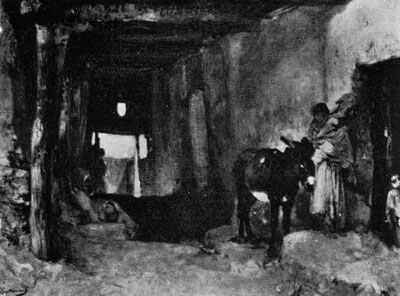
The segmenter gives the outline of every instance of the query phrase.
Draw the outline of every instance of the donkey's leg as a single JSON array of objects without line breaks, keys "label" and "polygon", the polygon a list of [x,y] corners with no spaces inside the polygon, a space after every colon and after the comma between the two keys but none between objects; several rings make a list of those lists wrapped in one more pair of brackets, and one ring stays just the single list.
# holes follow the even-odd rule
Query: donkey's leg
[{"label": "donkey's leg", "polygon": [[[245,228],[247,235],[248,240],[251,242],[253,241],[254,237],[254,235],[252,231],[250,223],[249,214],[246,216],[245,221]],[[250,208],[249,210],[248,214],[250,211]]]},{"label": "donkey's leg", "polygon": [[282,206],[283,210],[283,214],[282,223],[283,227],[284,235],[286,235],[290,232],[291,216],[291,212],[293,207],[293,203],[292,199],[288,199],[288,201],[284,202]]},{"label": "donkey's leg", "polygon": [[245,225],[244,218],[242,217],[238,217],[239,221],[239,227],[237,241],[239,243],[244,243],[245,241],[245,234],[244,223]]},{"label": "donkey's leg", "polygon": [[245,193],[241,192],[243,193],[239,193],[239,198],[237,212],[237,216],[239,221],[239,225],[237,241],[239,243],[244,243],[246,242],[245,231],[247,232],[246,225],[246,220],[248,220],[249,214],[249,209],[246,202],[245,197]]},{"label": "donkey's leg", "polygon": [[277,251],[276,245],[277,237],[277,229],[279,222],[279,203],[275,202],[271,202],[271,217],[270,221],[271,229],[271,234],[269,242],[268,255],[270,258],[274,258],[278,256]]}]

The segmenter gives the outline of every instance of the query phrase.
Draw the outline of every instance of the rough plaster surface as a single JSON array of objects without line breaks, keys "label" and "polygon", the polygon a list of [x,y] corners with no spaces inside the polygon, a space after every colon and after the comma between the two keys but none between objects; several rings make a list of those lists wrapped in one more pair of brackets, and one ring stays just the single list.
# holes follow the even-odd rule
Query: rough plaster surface
[{"label": "rough plaster surface", "polygon": [[8,165],[7,155],[8,157],[8,151],[12,150],[12,138],[13,134],[11,129],[8,127],[12,124],[13,105],[12,84],[9,76],[3,73],[0,73],[0,128],[0,165]]},{"label": "rough plaster surface", "polygon": [[[333,108],[337,99],[346,92],[351,91],[352,77],[356,63],[372,63],[400,55],[400,3],[394,0],[378,1],[355,0],[344,6],[326,7],[301,7],[275,18],[261,21],[260,31],[256,33],[242,33],[228,36],[220,41],[220,53],[215,49],[207,49],[203,57],[208,60],[211,55],[215,56],[215,63],[222,63],[219,73],[212,72],[218,65],[204,71],[214,79],[222,79],[223,84],[219,93],[213,90],[208,93],[211,101],[223,95],[229,97],[223,106],[231,111],[223,116],[229,116],[235,134],[233,138],[238,146],[237,150],[250,146],[282,146],[278,137],[282,134],[298,139],[303,137],[311,119],[310,109],[316,102],[325,101]],[[222,113],[218,109],[213,112]]]},{"label": "rough plaster surface", "polygon": [[364,64],[370,64],[386,60],[391,58],[400,57],[400,3],[395,0],[353,0],[345,6],[338,8],[336,14],[329,22],[329,28],[327,34],[327,46],[325,54],[325,59],[327,67],[327,76],[326,76],[328,95],[330,106],[333,106],[335,101],[343,94],[352,90],[352,77],[357,63]]},{"label": "rough plaster surface", "polygon": [[300,8],[287,15],[283,15],[277,19],[265,20],[261,23],[261,29],[259,34],[246,40],[244,51],[239,60],[239,65],[240,78],[236,85],[239,95],[234,103],[235,107],[233,122],[236,122],[235,129],[243,140],[251,139],[253,146],[263,147],[270,146],[283,146],[278,137],[282,135],[298,140],[305,135],[306,129],[310,121],[310,109],[315,102],[323,101],[324,97],[323,92],[323,61],[321,57],[324,39],[324,28],[321,24],[326,16],[323,8]]},{"label": "rough plaster surface", "polygon": [[154,115],[153,120],[153,133],[155,146],[156,174],[156,195],[167,195],[177,191],[180,187],[181,172],[180,171],[180,163],[182,160],[182,131],[181,120],[182,112],[181,107],[182,95],[183,90],[185,90],[185,78],[182,67],[177,67],[177,69],[173,72],[168,82],[164,73],[155,78],[153,111]]},{"label": "rough plaster surface", "polygon": [[208,152],[207,130],[206,123],[206,119],[204,103],[204,97],[202,91],[196,91],[190,96],[189,107],[189,113],[190,133],[192,149],[193,153],[194,175],[196,181],[196,185],[200,188],[206,188],[208,180],[209,161]]},{"label": "rough plaster surface", "polygon": [[325,8],[313,7],[305,7],[293,11],[276,19],[263,20],[258,33],[243,33],[226,36],[216,44],[203,50],[203,71],[205,86],[205,95],[208,114],[211,158],[218,168],[228,191],[234,191],[231,173],[233,163],[241,150],[252,147],[277,147],[283,149],[285,145],[278,140],[281,135],[298,140],[304,136],[311,120],[310,108],[316,103],[324,100],[324,70],[323,57],[325,28],[322,24],[326,21],[326,16],[330,11]]},{"label": "rough plaster surface", "polygon": [[196,145],[201,145],[200,150],[205,149],[207,144],[207,133],[204,117],[197,119],[199,127],[193,127],[193,117],[190,110],[191,106],[190,101],[191,97],[199,93],[201,76],[200,58],[197,54],[187,58],[183,58],[167,71],[160,72],[153,75],[153,101],[152,105],[153,119],[153,129],[156,170],[156,194],[162,196],[174,193],[180,190],[193,190],[193,186],[195,181],[195,173],[201,171],[201,178],[207,178],[206,173],[208,165],[208,160],[206,156],[202,155],[200,160],[196,159],[198,151]]}]

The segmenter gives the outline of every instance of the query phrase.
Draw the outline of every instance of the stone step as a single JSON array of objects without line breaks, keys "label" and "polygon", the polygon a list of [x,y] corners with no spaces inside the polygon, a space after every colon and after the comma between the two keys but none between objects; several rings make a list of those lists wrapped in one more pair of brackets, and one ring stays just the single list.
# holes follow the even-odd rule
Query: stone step
[{"label": "stone step", "polygon": [[103,240],[114,240],[119,241],[124,240],[128,240],[126,232],[126,228],[124,224],[118,223],[92,223],[78,226],[77,231],[82,235],[89,238]]}]

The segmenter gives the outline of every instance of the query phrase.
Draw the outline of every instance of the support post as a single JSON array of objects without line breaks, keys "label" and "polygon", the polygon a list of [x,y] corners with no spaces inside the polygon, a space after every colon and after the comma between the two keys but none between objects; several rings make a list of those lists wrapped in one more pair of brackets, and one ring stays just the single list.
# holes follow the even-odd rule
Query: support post
[{"label": "support post", "polygon": [[37,62],[37,93],[36,112],[32,130],[31,151],[31,207],[29,220],[31,235],[31,245],[33,254],[40,259],[48,259],[48,251],[49,237],[47,221],[49,204],[46,175],[47,171],[46,164],[46,147],[45,110],[47,102],[47,81],[49,54],[47,45],[50,39],[48,30],[44,27],[36,25]]}]

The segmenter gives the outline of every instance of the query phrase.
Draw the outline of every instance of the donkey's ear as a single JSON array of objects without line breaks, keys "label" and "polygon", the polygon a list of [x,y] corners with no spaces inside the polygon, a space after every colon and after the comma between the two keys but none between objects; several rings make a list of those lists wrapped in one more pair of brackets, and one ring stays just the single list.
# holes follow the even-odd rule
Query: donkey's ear
[{"label": "donkey's ear", "polygon": [[307,137],[303,137],[301,140],[301,143],[304,144],[309,144],[310,142],[308,138]]},{"label": "donkey's ear", "polygon": [[283,142],[291,148],[295,148],[296,147],[294,141],[292,140],[290,140],[283,136],[282,137],[281,135],[280,140]]}]

